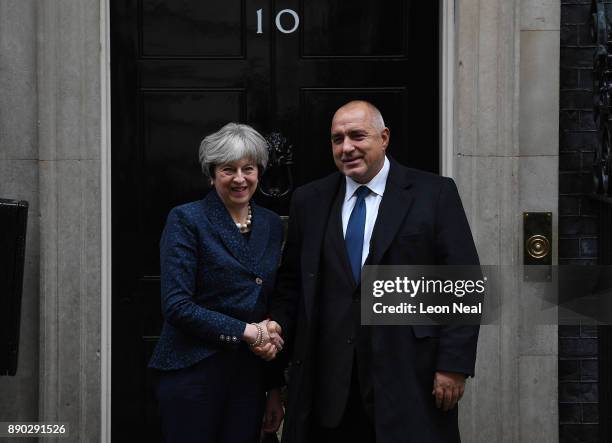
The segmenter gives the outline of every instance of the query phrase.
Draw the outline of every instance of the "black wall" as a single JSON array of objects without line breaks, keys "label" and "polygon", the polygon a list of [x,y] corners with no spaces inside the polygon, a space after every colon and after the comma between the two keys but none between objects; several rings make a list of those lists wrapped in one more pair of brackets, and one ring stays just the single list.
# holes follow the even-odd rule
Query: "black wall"
[{"label": "black wall", "polygon": [[[561,15],[560,129],[559,198],[559,265],[576,264],[593,265],[597,263],[597,217],[587,195],[592,192],[591,164],[597,140],[597,136],[592,109],[592,70],[594,46],[591,38],[589,21],[591,0],[561,0]],[[572,326],[560,326],[559,331],[559,388],[560,442],[598,442],[598,339],[596,326]]]}]

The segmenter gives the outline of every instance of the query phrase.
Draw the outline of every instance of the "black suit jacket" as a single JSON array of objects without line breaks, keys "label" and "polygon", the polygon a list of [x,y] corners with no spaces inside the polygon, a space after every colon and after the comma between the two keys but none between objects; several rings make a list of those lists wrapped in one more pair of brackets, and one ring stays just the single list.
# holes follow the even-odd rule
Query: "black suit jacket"
[{"label": "black suit jacket", "polygon": [[[457,421],[457,408],[445,413],[436,408],[431,394],[435,370],[451,371],[474,375],[478,326],[437,327],[433,326],[372,326],[370,330],[372,363],[371,368],[374,387],[374,411],[377,440],[384,442],[418,443],[459,441]],[[315,348],[316,344],[317,306],[321,255],[324,234],[334,198],[345,177],[339,173],[334,174],[295,190],[291,204],[288,234],[276,287],[271,303],[271,316],[281,324],[292,357],[289,374],[289,400],[283,435],[284,443],[310,443],[311,414]],[[368,263],[375,265],[477,265],[478,257],[466,217],[454,182],[450,179],[407,168],[391,160],[391,167],[372,236]]]}]

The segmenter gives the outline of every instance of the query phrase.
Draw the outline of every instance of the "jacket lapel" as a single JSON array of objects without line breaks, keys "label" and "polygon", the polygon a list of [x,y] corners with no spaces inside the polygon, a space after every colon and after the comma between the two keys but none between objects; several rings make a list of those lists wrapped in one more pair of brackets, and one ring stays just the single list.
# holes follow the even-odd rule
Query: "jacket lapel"
[{"label": "jacket lapel", "polygon": [[[212,189],[203,200],[204,208],[204,212],[208,218],[212,227],[217,233],[219,238],[231,255],[235,257],[243,266],[252,272],[256,273],[255,259],[251,253],[244,235],[240,233],[225,206],[214,189]],[[251,236],[254,236],[255,232],[251,232]],[[252,214],[253,218],[256,215]],[[255,228],[255,221],[253,225]]]},{"label": "jacket lapel", "polygon": [[252,230],[247,245],[248,253],[253,259],[251,262],[258,274],[260,273],[259,264],[267,250],[267,246],[270,234],[270,224],[264,217],[260,207],[258,206],[251,200],[252,218]]},{"label": "jacket lapel", "polygon": [[356,285],[350,264],[342,227],[342,210],[346,189],[346,180],[341,180],[340,185],[338,189],[329,214],[329,227],[331,234],[329,245],[323,245],[323,248],[330,248],[337,256],[344,271],[343,275],[346,279],[349,286],[354,286]]},{"label": "jacket lapel", "polygon": [[412,182],[401,166],[391,160],[391,164],[384,194],[379,209],[370,244],[370,253],[366,264],[371,265],[375,265],[379,264],[383,256],[391,244],[403,222],[412,205],[413,199],[410,190]]}]

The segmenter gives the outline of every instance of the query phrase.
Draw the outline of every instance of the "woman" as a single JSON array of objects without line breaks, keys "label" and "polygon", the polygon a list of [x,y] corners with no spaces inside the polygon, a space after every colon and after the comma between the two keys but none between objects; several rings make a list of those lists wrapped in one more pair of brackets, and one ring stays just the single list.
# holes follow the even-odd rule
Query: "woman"
[{"label": "woman", "polygon": [[[250,351],[254,345],[260,353],[265,344],[265,359],[272,359],[277,349],[270,341],[266,326],[267,299],[274,286],[275,274],[279,261],[283,231],[280,219],[276,214],[254,204],[251,200],[268,159],[267,143],[260,134],[247,125],[230,123],[203,140],[200,146],[199,158],[204,174],[210,179],[214,189],[202,200],[175,207],[170,213],[160,241],[161,275],[161,297],[164,322],[160,338],[149,365],[157,370],[157,390],[164,436],[167,442],[253,443],[258,440],[265,408],[266,431],[275,431],[283,418],[278,389],[269,390],[266,404],[266,388],[280,386],[280,373],[274,380],[265,361]],[[283,345],[280,341],[274,344],[279,348]]]}]

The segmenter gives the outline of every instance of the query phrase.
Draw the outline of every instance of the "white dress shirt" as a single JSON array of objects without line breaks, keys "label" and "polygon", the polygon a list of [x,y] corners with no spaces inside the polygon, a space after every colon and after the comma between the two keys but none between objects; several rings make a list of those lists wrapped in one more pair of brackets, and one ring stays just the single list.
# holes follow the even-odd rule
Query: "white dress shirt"
[{"label": "white dress shirt", "polygon": [[386,187],[386,183],[390,167],[390,163],[385,155],[384,165],[375,177],[369,182],[365,184],[358,183],[349,177],[345,177],[346,181],[346,190],[342,208],[342,216],[343,236],[345,237],[349,219],[357,199],[355,192],[358,187],[365,185],[370,189],[370,193],[365,197],[366,211],[366,217],[363,246],[362,255],[362,267],[365,262],[369,253],[372,232],[376,221],[380,204]]}]

